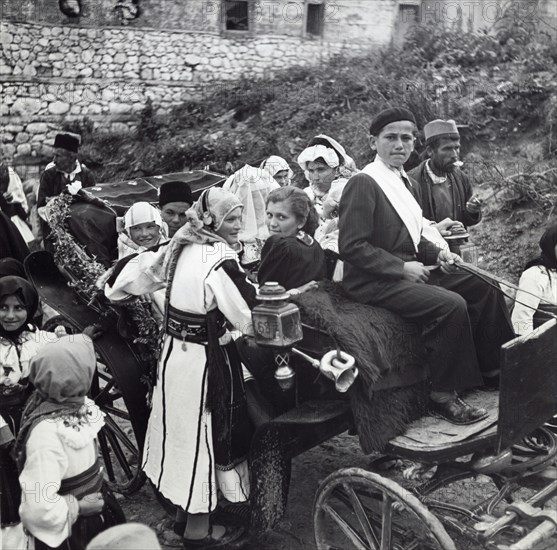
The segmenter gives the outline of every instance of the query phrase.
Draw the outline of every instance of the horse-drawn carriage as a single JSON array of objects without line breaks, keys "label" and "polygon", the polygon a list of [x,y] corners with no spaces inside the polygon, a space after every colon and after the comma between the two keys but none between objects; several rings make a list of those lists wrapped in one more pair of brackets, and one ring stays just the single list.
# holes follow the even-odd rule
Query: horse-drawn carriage
[{"label": "horse-drawn carriage", "polygon": [[[395,315],[347,302],[335,286],[324,289],[295,298],[302,314],[302,340],[277,353],[281,369],[289,355],[297,375],[294,385],[284,393],[283,412],[256,430],[250,452],[252,491],[248,512],[243,518],[253,536],[273,527],[284,514],[289,490],[291,459],[347,429],[358,432],[364,452],[383,451],[389,455],[437,467],[433,477],[408,488],[374,471],[352,468],[336,471],[323,481],[315,498],[313,516],[317,549],[457,549],[462,536],[476,542],[479,548],[536,549],[557,531],[557,512],[544,507],[557,493],[557,437],[542,425],[557,412],[557,321],[552,319],[527,336],[517,338],[503,346],[500,392],[477,392],[468,399],[480,401],[490,414],[482,422],[461,428],[424,414],[422,403],[427,384],[418,336]],[[109,480],[122,492],[133,492],[143,481],[139,467],[148,414],[146,352],[140,346],[155,346],[136,334],[132,340],[121,337],[114,323],[96,343],[100,367],[91,394],[107,415],[107,425],[99,441]],[[59,312],[75,331],[93,322],[107,322],[102,303],[81,291],[79,265],[56,265],[52,256],[43,252],[31,255],[26,266],[43,300]],[[152,188],[166,181],[185,178],[196,192],[224,180],[216,175],[198,172],[172,175],[94,188],[92,192],[117,208],[131,205],[126,189],[138,190],[142,200],[156,201]],[[337,349],[354,354],[360,375],[347,394],[336,392],[334,381],[318,376],[315,367],[325,352]],[[494,494],[470,508],[441,501],[438,491],[453,482],[481,475],[488,476],[494,484]],[[249,362],[253,343],[247,343],[243,357]],[[526,499],[522,490],[534,491]]]}]

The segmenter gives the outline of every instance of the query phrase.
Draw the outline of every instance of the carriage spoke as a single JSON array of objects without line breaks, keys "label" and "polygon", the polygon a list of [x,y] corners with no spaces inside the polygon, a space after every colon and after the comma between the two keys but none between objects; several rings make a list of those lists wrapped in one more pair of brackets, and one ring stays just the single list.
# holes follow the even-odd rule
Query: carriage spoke
[{"label": "carriage spoke", "polygon": [[118,438],[121,442],[134,456],[138,456],[138,450],[134,444],[125,433],[120,426],[118,426],[114,420],[108,416],[105,417],[105,422],[107,426],[113,435]]},{"label": "carriage spoke", "polygon": [[391,546],[392,522],[393,501],[391,497],[386,493],[383,494],[382,513],[381,544],[381,550],[390,550]]},{"label": "carriage spoke", "polygon": [[[105,396],[109,395],[110,390],[114,387],[115,383],[113,380],[111,380],[107,382],[107,383],[103,388],[95,397],[95,401],[97,405],[102,405],[105,398]],[[112,400],[112,398],[110,402],[114,401]]]},{"label": "carriage spoke", "polygon": [[370,550],[355,530],[339,515],[337,511],[333,509],[330,505],[326,504],[323,507],[324,511],[328,513],[331,518],[335,521],[342,531],[346,536],[358,550]]},{"label": "carriage spoke", "polygon": [[104,404],[101,408],[102,411],[113,416],[115,416],[121,418],[125,420],[130,420],[130,416],[129,413],[123,410],[116,407],[110,406],[104,406]]},{"label": "carriage spoke", "polygon": [[102,429],[98,435],[98,439],[103,460],[108,477],[110,481],[115,481],[115,476],[114,471],[107,442],[106,435]]},{"label": "carriage spoke", "polygon": [[120,466],[123,469],[126,476],[129,480],[133,479],[134,475],[128,463],[120,445],[117,439],[112,431],[109,428],[106,432],[106,436],[110,443],[113,451]]},{"label": "carriage spoke", "polygon": [[365,534],[367,541],[370,546],[370,550],[380,550],[380,544],[365,511],[360,499],[352,487],[347,484],[343,484],[343,488],[347,494],[353,509]]}]

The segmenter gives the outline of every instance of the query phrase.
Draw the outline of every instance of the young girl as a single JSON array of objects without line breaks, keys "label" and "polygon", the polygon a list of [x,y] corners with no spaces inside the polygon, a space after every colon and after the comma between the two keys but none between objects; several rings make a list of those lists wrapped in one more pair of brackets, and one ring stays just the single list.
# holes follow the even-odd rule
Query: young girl
[{"label": "young girl", "polygon": [[137,202],[130,207],[122,218],[117,221],[119,234],[118,241],[118,258],[120,259],[134,253],[141,252],[158,244],[167,240],[167,232],[162,220],[160,211],[147,202]]},{"label": "young girl", "polygon": [[[15,276],[0,277],[0,413],[4,426],[3,431],[13,437],[18,435],[23,407],[32,390],[32,385],[29,381],[30,363],[34,356],[47,344],[58,341],[58,336],[54,333],[40,330],[31,323],[38,305],[38,295],[34,287],[25,279]],[[2,526],[13,525],[19,522],[18,508],[4,503],[19,501],[19,487],[11,483],[2,487]],[[1,470],[5,473],[15,470],[10,465],[9,456],[4,451]],[[88,336],[95,336],[97,332],[96,327],[87,327],[83,332]],[[73,337],[83,338],[82,334]]]},{"label": "young girl", "polygon": [[15,445],[16,460],[21,473],[19,479],[22,492],[20,511],[23,526],[33,538],[35,550],[84,550],[89,541],[101,531],[124,520],[122,511],[111,494],[102,494],[103,476],[96,445],[97,434],[104,424],[103,415],[96,405],[85,397],[89,390],[96,367],[96,358],[92,340],[82,335],[62,336],[58,341],[42,347],[30,363],[29,378],[35,389],[24,410],[21,429]]},{"label": "young girl", "polygon": [[309,197],[299,188],[288,186],[270,192],[267,202],[267,226],[271,235],[263,247],[261,262],[258,273],[258,281],[261,285],[268,281],[276,281],[288,290],[295,289],[316,280],[325,278],[326,274],[325,255],[320,245],[314,240],[313,236],[318,224],[318,215]]},{"label": "young girl", "polygon": [[23,278],[14,276],[0,277],[0,412],[14,435],[18,433],[20,419],[23,406],[30,392],[28,381],[29,367],[29,362],[43,344],[57,339],[55,334],[38,330],[31,322],[38,306],[38,295],[34,287]]},{"label": "young girl", "polygon": [[[512,322],[516,333],[520,335],[530,332],[545,321],[549,320],[549,317],[543,315],[543,310],[547,309],[557,313],[557,223],[544,232],[539,242],[541,252],[540,256],[527,263],[519,282],[519,290],[516,296],[516,301],[512,314]],[[549,304],[540,303],[540,299],[532,295],[533,294],[554,305],[553,309]]]}]

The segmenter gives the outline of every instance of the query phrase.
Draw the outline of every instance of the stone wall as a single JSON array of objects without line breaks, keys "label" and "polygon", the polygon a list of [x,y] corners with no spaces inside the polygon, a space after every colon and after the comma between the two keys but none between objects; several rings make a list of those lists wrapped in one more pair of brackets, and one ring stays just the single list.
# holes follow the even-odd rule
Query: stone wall
[{"label": "stone wall", "polygon": [[0,66],[0,112],[3,124],[1,139],[3,152],[8,156],[51,154],[48,144],[62,121],[88,119],[97,125],[118,131],[126,130],[137,121],[137,115],[149,97],[159,112],[167,112],[171,107],[184,101],[202,97],[218,82],[236,79],[240,76],[261,77],[295,64],[304,65],[321,61],[336,53],[364,51],[365,45],[324,43],[269,35],[262,37],[225,38],[216,33],[201,33],[114,28],[97,29],[3,22],[0,26],[0,40],[3,54]]}]

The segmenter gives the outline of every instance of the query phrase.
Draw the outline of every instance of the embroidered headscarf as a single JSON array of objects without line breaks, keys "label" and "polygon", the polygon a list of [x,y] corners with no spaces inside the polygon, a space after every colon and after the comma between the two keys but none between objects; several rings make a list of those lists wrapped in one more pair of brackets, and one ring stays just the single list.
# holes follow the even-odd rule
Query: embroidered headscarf
[{"label": "embroidered headscarf", "polygon": [[14,341],[22,332],[29,329],[29,324],[37,311],[39,300],[38,294],[34,286],[26,280],[20,277],[14,276],[0,277],[0,301],[9,296],[14,295],[26,310],[27,314],[26,320],[21,327],[14,331],[7,331],[0,324],[0,336],[7,338]]},{"label": "embroidered headscarf", "polygon": [[265,170],[273,177],[279,172],[287,170],[288,176],[288,180],[289,182],[285,185],[289,185],[290,180],[293,176],[293,172],[288,163],[285,159],[279,156],[273,155],[268,158],[261,163],[260,168]]},{"label": "embroidered headscarf", "polygon": [[96,357],[94,347],[91,339],[83,335],[69,335],[42,346],[30,363],[30,369],[29,380],[36,389],[29,399],[22,416],[21,427],[16,443],[16,457],[18,465],[21,471],[25,462],[25,444],[34,426],[45,418],[55,418],[77,416],[85,416],[84,408],[85,398],[90,388],[96,367]]},{"label": "embroidered headscarf", "polygon": [[221,227],[227,216],[238,207],[243,208],[243,204],[235,194],[218,187],[214,187],[204,191],[197,202],[193,204],[191,208],[186,211],[186,222],[173,236],[166,252],[163,267],[167,281],[171,278],[172,267],[175,263],[182,249],[185,245],[194,243],[203,244],[218,242],[228,243],[216,233]]},{"label": "embroidered headscarf", "polygon": [[246,165],[229,177],[223,186],[223,190],[232,192],[240,200],[243,207],[242,229],[240,235],[240,240],[244,242],[251,241],[256,238],[263,240],[267,239],[269,235],[266,223],[266,202],[270,192],[280,187],[278,183],[274,180],[266,170]]},{"label": "embroidered headscarf", "polygon": [[524,268],[527,269],[536,265],[544,266],[547,269],[557,270],[557,259],[555,250],[555,246],[557,246],[557,223],[551,226],[545,231],[540,239],[539,244],[541,251],[540,256],[530,261]]}]

